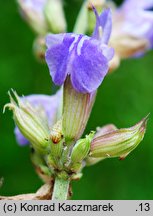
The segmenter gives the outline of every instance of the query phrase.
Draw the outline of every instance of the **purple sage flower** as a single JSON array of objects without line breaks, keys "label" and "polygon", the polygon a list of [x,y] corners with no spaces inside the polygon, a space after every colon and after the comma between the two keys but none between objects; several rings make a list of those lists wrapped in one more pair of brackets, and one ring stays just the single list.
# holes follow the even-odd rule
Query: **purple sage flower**
[{"label": "purple sage flower", "polygon": [[[51,127],[56,123],[60,111],[59,108],[61,102],[62,96],[62,92],[60,89],[56,94],[52,96],[44,95],[32,95],[26,96],[22,98],[23,102],[27,102],[35,108],[46,122],[50,128]],[[23,146],[29,144],[29,142],[22,134],[18,128],[19,127],[15,127],[14,134],[15,132],[16,139],[19,144],[19,145]]]},{"label": "purple sage flower", "polygon": [[77,91],[81,93],[90,93],[94,91],[99,87],[108,71],[109,67],[109,62],[112,58],[114,54],[114,50],[107,45],[110,37],[112,26],[111,11],[108,9],[104,10],[100,17],[94,7],[93,9],[96,16],[96,26],[94,31],[92,37],[80,34],[69,33],[61,34],[49,34],[46,39],[46,43],[48,48],[46,54],[46,61],[48,65],[53,82],[57,85],[62,85],[65,81],[68,75],[70,78],[73,88]]},{"label": "purple sage flower", "polygon": [[[144,53],[147,50],[152,48],[153,46],[153,10],[152,12],[153,5],[153,1],[151,0],[134,0],[136,1],[130,0],[125,0],[121,6],[116,10],[115,10],[113,14],[113,18],[114,26],[113,24],[112,38],[110,39],[114,39],[114,43],[120,41],[119,43],[125,44],[125,43],[129,44],[129,47],[133,47],[133,52],[130,52],[126,54],[130,56]],[[128,41],[127,39],[128,36]],[[138,48],[135,47],[137,46]]]}]

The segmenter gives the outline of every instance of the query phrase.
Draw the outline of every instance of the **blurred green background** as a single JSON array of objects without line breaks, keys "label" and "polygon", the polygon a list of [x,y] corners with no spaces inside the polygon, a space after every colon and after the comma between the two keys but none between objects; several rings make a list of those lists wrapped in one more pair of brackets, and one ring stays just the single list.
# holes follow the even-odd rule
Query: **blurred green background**
[{"label": "blurred green background", "polygon": [[[153,199],[153,113],[153,52],[151,51],[142,58],[138,59],[130,59],[122,62],[120,68],[114,73],[107,76],[99,90],[97,99],[90,119],[87,127],[86,132],[108,123],[113,123],[120,127],[129,127],[137,122],[150,112],[151,113],[146,134],[144,140],[137,149],[133,152],[123,161],[116,159],[108,159],[94,166],[90,167],[84,169],[84,177],[79,181],[73,183],[73,199]],[[51,94],[55,91],[55,87],[51,83],[51,79],[48,72],[47,66],[39,64],[35,59],[32,52],[32,44],[35,36],[24,21],[20,17],[15,0],[0,1],[1,14],[0,12],[0,44],[1,49],[0,54],[0,177],[4,177],[4,182],[3,186],[0,190],[0,195],[13,195],[21,193],[28,193],[35,192],[42,184],[35,172],[29,159],[29,147],[18,147],[13,133],[14,125],[11,112],[2,113],[3,106],[9,101],[7,93],[10,88],[15,89],[19,95],[26,95],[34,93]],[[81,4],[81,0],[65,1],[65,7],[66,15],[69,25],[69,31],[71,31],[78,11]]]}]

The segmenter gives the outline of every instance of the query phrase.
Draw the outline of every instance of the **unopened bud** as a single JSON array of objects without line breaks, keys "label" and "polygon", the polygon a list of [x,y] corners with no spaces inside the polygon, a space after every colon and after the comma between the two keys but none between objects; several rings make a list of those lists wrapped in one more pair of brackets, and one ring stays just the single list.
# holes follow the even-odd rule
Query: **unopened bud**
[{"label": "unopened bud", "polygon": [[4,111],[6,107],[13,111],[13,115],[14,119],[15,122],[20,131],[24,136],[32,145],[35,150],[39,153],[42,154],[46,154],[44,153],[48,152],[49,140],[49,129],[47,125],[46,126],[46,121],[42,118],[34,107],[32,107],[32,105],[26,101],[22,101],[16,93],[16,92],[13,91],[14,100],[10,94],[10,99],[11,103],[5,105],[4,109]]},{"label": "unopened bud", "polygon": [[43,63],[45,63],[45,55],[46,49],[45,38],[42,36],[40,36],[36,38],[33,44],[33,51],[35,56],[37,60]]},{"label": "unopened bud", "polygon": [[80,138],[83,133],[90,115],[95,99],[96,95],[96,92],[89,94],[83,94],[78,92],[73,88],[69,79],[67,79],[64,85],[64,95],[63,114],[63,123],[62,121],[63,131],[64,135],[66,144],[68,145],[74,142]]},{"label": "unopened bud", "polygon": [[60,161],[63,150],[63,142],[64,142],[62,130],[62,122],[60,119],[52,128],[50,134],[51,144],[50,149],[51,147],[51,153],[50,153],[57,167],[59,168],[63,165],[61,165],[61,161]]},{"label": "unopened bud", "polygon": [[51,155],[57,166],[59,169],[61,166],[61,162],[60,160],[62,155],[63,149],[63,142],[64,142],[62,130],[62,122],[60,119],[53,127],[50,134],[51,142]]},{"label": "unopened bud", "polygon": [[60,119],[52,128],[50,133],[50,137],[53,143],[56,144],[60,142],[63,137],[62,126],[62,122]]},{"label": "unopened bud", "polygon": [[20,8],[21,14],[23,17],[28,23],[34,31],[38,34],[45,35],[47,32],[47,23],[45,19],[44,12],[44,8],[47,1],[48,0],[41,0],[37,1],[31,0],[17,0],[18,3]]},{"label": "unopened bud", "polygon": [[90,149],[90,145],[95,133],[96,132],[91,132],[90,134],[86,136],[86,138],[78,140],[74,147],[72,151],[71,158],[71,163],[74,164],[82,161],[86,158],[88,154]]},{"label": "unopened bud", "polygon": [[63,4],[62,0],[48,0],[48,1],[45,7],[45,13],[46,19],[48,23],[48,27],[50,32],[54,33],[58,33],[65,32],[66,30],[66,22],[63,8]]},{"label": "unopened bud", "polygon": [[147,117],[143,119],[140,122],[134,126],[130,128],[123,129],[119,129],[106,134],[95,138],[95,139],[92,140],[91,147],[90,156],[94,158],[100,158],[121,157],[121,158],[126,156],[137,147],[142,140],[144,136],[146,128],[148,117]]}]

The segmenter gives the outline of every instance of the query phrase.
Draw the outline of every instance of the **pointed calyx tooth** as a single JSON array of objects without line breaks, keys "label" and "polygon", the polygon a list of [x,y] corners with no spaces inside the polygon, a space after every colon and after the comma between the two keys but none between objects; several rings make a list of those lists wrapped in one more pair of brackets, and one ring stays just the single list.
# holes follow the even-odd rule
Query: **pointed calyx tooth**
[{"label": "pointed calyx tooth", "polygon": [[46,154],[44,153],[48,152],[49,138],[49,128],[44,121],[44,119],[40,117],[39,112],[29,103],[22,101],[15,91],[12,90],[12,93],[9,93],[10,97],[10,103],[7,105],[5,105],[5,109],[7,107],[11,109],[12,109],[13,113],[14,120],[16,125],[25,138],[31,143],[33,147],[37,152],[41,154]]},{"label": "pointed calyx tooth", "polygon": [[129,128],[121,129],[117,129],[114,131],[112,131],[103,135],[98,136],[92,140],[90,153],[90,157],[97,158],[119,157],[122,158],[126,156],[132,151],[136,148],[143,139],[146,129],[147,122],[148,118],[148,116],[144,118],[138,123],[134,126]]},{"label": "pointed calyx tooth", "polygon": [[89,94],[83,94],[76,91],[72,86],[69,77],[68,77],[64,85],[64,94],[63,113],[63,121],[62,123],[63,131],[66,143],[68,145],[74,142],[80,138],[83,133],[90,115],[95,99],[96,95],[96,92]]}]

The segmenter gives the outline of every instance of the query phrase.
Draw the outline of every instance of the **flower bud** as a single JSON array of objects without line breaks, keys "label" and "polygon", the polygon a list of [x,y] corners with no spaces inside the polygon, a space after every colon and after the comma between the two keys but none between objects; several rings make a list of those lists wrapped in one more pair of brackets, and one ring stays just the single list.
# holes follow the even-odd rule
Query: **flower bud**
[{"label": "flower bud", "polygon": [[58,33],[65,32],[66,30],[66,22],[64,13],[62,0],[48,0],[48,2],[46,4],[45,9],[45,13],[46,19],[48,23],[48,27],[50,31],[50,32],[54,33]]},{"label": "flower bud", "polygon": [[23,17],[28,23],[31,27],[37,34],[44,35],[47,33],[47,23],[45,19],[44,12],[44,8],[47,1],[48,0],[41,0],[37,1],[31,0],[17,0],[18,4],[20,8],[21,14]]},{"label": "flower bud", "polygon": [[57,144],[61,141],[63,137],[62,126],[62,121],[60,120],[58,121],[57,122],[52,128],[50,134],[51,141],[56,145]]},{"label": "flower bud", "polygon": [[71,158],[71,164],[74,164],[82,161],[86,158],[88,154],[90,149],[90,145],[95,133],[96,132],[91,132],[90,134],[86,136],[86,138],[78,140],[74,147],[72,151]]},{"label": "flower bud", "polygon": [[[118,129],[117,128],[116,126],[112,124],[107,124],[109,125],[106,125],[102,127],[97,127],[96,129],[97,131],[94,137],[95,138],[101,136],[102,136]],[[85,161],[86,161],[86,165],[89,166],[91,166],[105,159],[105,157],[97,158],[92,157],[88,156]]]},{"label": "flower bud", "polygon": [[138,123],[134,126],[130,128],[123,129],[119,129],[108,133],[104,135],[100,136],[97,137],[92,140],[91,147],[90,156],[96,158],[102,158],[115,157],[119,157],[123,159],[123,157],[125,158],[129,153],[135,149],[142,140],[144,136],[146,128],[147,121],[148,119],[148,115],[147,117],[143,119]]},{"label": "flower bud", "polygon": [[51,128],[50,137],[51,141],[51,145],[50,147],[51,151],[50,156],[51,154],[52,159],[56,165],[56,167],[60,169],[62,165],[60,160],[62,155],[63,149],[63,141],[64,143],[62,128],[62,121],[60,120]]},{"label": "flower bud", "polygon": [[51,146],[50,150],[51,148],[51,153],[50,154],[52,158],[54,164],[56,164],[56,167],[60,169],[62,166],[61,158],[63,151],[63,140],[60,141],[60,142],[56,144],[52,143],[51,142]]},{"label": "flower bud", "polygon": [[36,38],[33,44],[33,51],[35,56],[37,60],[43,63],[45,63],[45,55],[46,49],[45,38],[42,36],[40,36]]},{"label": "flower bud", "polygon": [[64,88],[64,95],[63,114],[63,123],[62,121],[63,131],[64,135],[66,144],[68,145],[74,142],[80,138],[83,133],[90,115],[95,99],[96,95],[96,92],[89,94],[83,94],[78,92],[73,88],[69,79],[69,78],[65,81]]},{"label": "flower bud", "polygon": [[60,119],[52,128],[50,133],[51,145],[51,155],[53,159],[58,167],[61,167],[61,163],[60,160],[63,150],[63,142],[64,142],[62,130],[62,122]]},{"label": "flower bud", "polygon": [[4,111],[7,106],[11,111],[12,109],[13,113],[14,120],[16,124],[20,131],[24,136],[32,145],[33,147],[36,151],[37,152],[41,154],[46,154],[47,151],[48,153],[49,139],[49,129],[47,124],[46,123],[46,122],[35,108],[31,106],[31,104],[26,101],[23,102],[16,93],[16,92],[13,91],[14,100],[10,94],[10,99],[11,103],[5,105],[4,109]]}]

